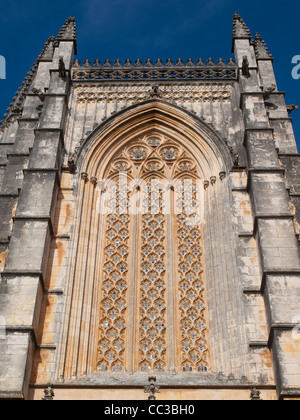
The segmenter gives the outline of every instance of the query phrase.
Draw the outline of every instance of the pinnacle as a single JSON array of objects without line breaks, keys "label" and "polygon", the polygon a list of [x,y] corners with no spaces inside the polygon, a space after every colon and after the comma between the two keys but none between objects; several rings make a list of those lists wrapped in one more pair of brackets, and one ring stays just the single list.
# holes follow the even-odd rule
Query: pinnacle
[{"label": "pinnacle", "polygon": [[251,40],[251,33],[248,27],[244,21],[241,17],[237,12],[234,13],[233,26],[233,38],[250,38]]},{"label": "pinnacle", "polygon": [[47,40],[41,53],[38,58],[39,61],[48,61],[48,60],[52,61],[53,56],[54,44],[55,40],[55,36],[53,35],[51,35],[48,40]]},{"label": "pinnacle", "polygon": [[71,17],[67,19],[65,23],[62,27],[58,35],[58,40],[71,41],[75,41],[77,40],[76,25],[76,21],[74,17]]},{"label": "pinnacle", "polygon": [[259,33],[256,33],[255,36],[255,51],[257,59],[265,59],[272,60],[273,58],[267,47],[266,43],[265,42],[262,38]]}]

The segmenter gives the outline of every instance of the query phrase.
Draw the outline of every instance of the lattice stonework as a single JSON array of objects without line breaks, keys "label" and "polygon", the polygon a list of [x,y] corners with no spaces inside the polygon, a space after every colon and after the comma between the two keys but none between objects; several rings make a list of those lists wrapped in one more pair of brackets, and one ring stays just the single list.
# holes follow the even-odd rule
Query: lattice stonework
[{"label": "lattice stonework", "polygon": [[[199,187],[204,191],[203,183],[199,183],[196,163],[192,155],[176,142],[160,134],[153,133],[142,138],[135,139],[128,143],[114,158],[107,169],[106,179],[113,180],[108,202],[111,208],[106,216],[106,226],[104,248],[104,259],[102,271],[98,357],[97,368],[99,372],[120,372],[124,371],[157,372],[166,372],[174,369],[180,372],[205,372],[209,370],[208,328],[206,322],[206,304],[204,270],[202,256],[202,221],[199,216]],[[136,203],[134,209],[127,206],[132,202]]]},{"label": "lattice stonework", "polygon": [[[232,82],[224,82],[196,83],[186,83],[182,84],[178,83],[174,84],[160,83],[159,88],[159,95],[160,99],[180,105],[182,101],[186,104],[192,101],[193,103],[206,102],[220,102],[227,103],[231,101]],[[75,88],[76,95],[78,103],[89,103],[94,102],[101,103],[105,102],[110,103],[117,103],[128,106],[138,102],[142,102],[148,99],[152,88],[152,83],[145,83],[141,84],[132,84],[128,83],[120,85],[116,84],[93,86],[84,83],[78,84]]]},{"label": "lattice stonework", "polygon": [[163,214],[163,196],[161,190],[162,187],[157,179],[152,179],[152,182],[144,185],[144,196],[147,204],[152,203],[151,212],[147,214],[142,214],[142,245],[141,254],[142,262],[141,266],[140,301],[139,350],[139,369],[142,371],[166,371],[166,365],[167,346],[166,339],[166,274],[166,220]]},{"label": "lattice stonework", "polygon": [[[181,370],[185,372],[206,372],[208,369],[208,348],[206,335],[207,331],[205,311],[206,311],[205,293],[203,273],[201,240],[202,230],[198,221],[198,209],[200,205],[197,199],[197,191],[195,182],[190,180],[184,182],[184,185],[179,188],[177,192],[177,205],[182,207],[182,211],[176,218],[178,248],[177,246],[178,258],[178,277],[180,325],[180,338]],[[187,204],[181,206],[182,202]]]},{"label": "lattice stonework", "polygon": [[125,349],[127,325],[128,287],[128,281],[129,229],[130,219],[129,215],[125,214],[123,208],[127,201],[127,196],[126,189],[121,188],[121,190],[116,189],[116,202],[113,198],[109,204],[111,209],[115,211],[107,216],[107,224],[105,246],[105,261],[103,269],[104,275],[102,287],[101,313],[100,328],[100,339],[98,345],[98,371],[124,371],[125,367]]}]

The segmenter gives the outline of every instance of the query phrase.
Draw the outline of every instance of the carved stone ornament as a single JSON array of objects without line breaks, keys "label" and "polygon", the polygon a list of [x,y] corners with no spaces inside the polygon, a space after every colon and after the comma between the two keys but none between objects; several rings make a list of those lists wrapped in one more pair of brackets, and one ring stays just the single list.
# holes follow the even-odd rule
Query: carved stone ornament
[{"label": "carved stone ornament", "polygon": [[255,388],[254,387],[251,391],[251,395],[250,397],[252,401],[261,401],[261,392],[259,391]]},{"label": "carved stone ornament", "polygon": [[135,160],[136,161],[144,160],[146,158],[147,154],[146,150],[143,148],[139,147],[135,147],[129,152],[130,154],[131,159]]},{"label": "carved stone ornament", "polygon": [[298,110],[299,110],[299,106],[297,105],[291,104],[293,105],[288,105],[287,108],[288,114],[291,114],[293,111]]},{"label": "carved stone ornament", "polygon": [[247,56],[243,56],[242,69],[242,75],[246,78],[250,78],[249,63]]},{"label": "carved stone ornament", "polygon": [[156,385],[155,386],[156,381],[156,377],[149,377],[149,379],[150,385],[145,386],[145,393],[150,394],[148,398],[149,401],[155,401],[156,399],[155,394],[160,393],[160,387]]},{"label": "carved stone ornament", "polygon": [[160,98],[161,96],[160,90],[158,85],[153,85],[151,90],[150,93],[150,98],[153,99]]},{"label": "carved stone ornament", "polygon": [[163,149],[162,149],[160,153],[162,158],[168,161],[170,161],[175,160],[178,156],[178,149],[177,149],[173,147],[167,147]]},{"label": "carved stone ornament", "polygon": [[50,401],[54,400],[55,394],[53,389],[53,385],[49,384],[47,388],[44,391],[44,397],[41,399],[44,401]]},{"label": "carved stone ornament", "polygon": [[34,88],[32,89],[32,93],[33,93],[38,96],[42,103],[43,102],[45,101],[45,94],[42,90]]},{"label": "carved stone ornament", "polygon": [[266,100],[270,99],[271,94],[276,90],[276,85],[272,84],[272,85],[262,89],[263,90],[263,94],[264,100]]},{"label": "carved stone ornament", "polygon": [[64,60],[62,56],[60,56],[59,59],[59,77],[63,79],[67,78],[66,77],[66,70]]},{"label": "carved stone ornament", "polygon": [[159,145],[160,147],[161,141],[159,138],[155,137],[150,137],[147,141],[148,145],[149,145],[154,148],[158,147]]},{"label": "carved stone ornament", "polygon": [[[75,86],[75,90],[78,103],[117,103],[124,106],[124,102],[129,106],[149,99],[150,92],[152,87],[150,81],[138,84],[131,83],[121,84],[113,83],[108,86],[99,84],[93,86],[83,83]],[[184,84],[178,81],[171,84],[161,81],[159,87],[159,98],[172,103],[176,103],[182,107],[182,101],[190,103],[192,98],[194,103],[222,102],[225,103],[230,102],[231,96],[232,82],[214,82],[198,84],[191,82]]]}]

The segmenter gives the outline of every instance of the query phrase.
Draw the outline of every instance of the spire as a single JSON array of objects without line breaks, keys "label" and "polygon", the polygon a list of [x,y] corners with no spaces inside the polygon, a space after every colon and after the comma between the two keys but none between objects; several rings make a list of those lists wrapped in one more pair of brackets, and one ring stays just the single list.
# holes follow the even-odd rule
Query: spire
[{"label": "spire", "polygon": [[265,60],[263,59],[269,60],[273,60],[273,58],[267,47],[266,43],[258,33],[256,33],[255,36],[255,51],[257,59],[258,59]]},{"label": "spire", "polygon": [[74,17],[69,17],[71,18],[68,18],[64,25],[62,27],[58,35],[58,40],[71,41],[76,41],[77,39],[76,26],[76,22]]},{"label": "spire", "polygon": [[40,61],[52,61],[53,57],[54,48],[55,36],[53,35],[52,34],[46,42],[42,51],[37,60]]},{"label": "spire", "polygon": [[30,90],[33,81],[36,75],[38,67],[38,61],[36,61],[31,69],[28,73],[15,95],[11,102],[9,107],[4,115],[2,120],[0,122],[0,129],[1,131],[11,122],[9,121],[14,121],[20,118],[22,114],[23,110],[24,100],[25,102],[26,95]]},{"label": "spire", "polygon": [[251,33],[247,25],[246,25],[244,21],[238,13],[234,13],[233,26],[233,38],[236,39],[242,39],[247,38],[251,39]]},{"label": "spire", "polygon": [[73,41],[75,44],[75,54],[77,54],[77,46],[76,42],[77,42],[76,22],[75,17],[71,17],[67,19],[65,23],[62,27],[58,35],[57,40],[58,41]]},{"label": "spire", "polygon": [[10,122],[20,118],[22,114],[23,110],[23,106],[26,98],[26,94],[31,91],[32,84],[37,73],[38,67],[40,61],[52,61],[54,48],[55,36],[51,35],[44,45],[43,49],[35,62],[33,66],[28,73],[15,95],[11,102],[9,107],[0,122],[0,130],[3,130]]}]

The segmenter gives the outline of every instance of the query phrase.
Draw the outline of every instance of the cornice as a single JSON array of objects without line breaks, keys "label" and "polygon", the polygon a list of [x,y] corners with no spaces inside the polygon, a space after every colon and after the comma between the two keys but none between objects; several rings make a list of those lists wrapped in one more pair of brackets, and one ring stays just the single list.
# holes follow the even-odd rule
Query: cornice
[{"label": "cornice", "polygon": [[178,81],[187,80],[204,80],[208,79],[225,80],[236,80],[236,65],[233,59],[228,59],[226,64],[225,59],[219,58],[216,63],[213,59],[209,58],[206,62],[202,59],[198,59],[196,65],[193,59],[189,59],[185,62],[181,59],[176,60],[176,64],[170,59],[166,60],[165,65],[161,59],[157,59],[154,64],[150,58],[144,62],[138,59],[133,65],[132,60],[127,60],[123,63],[118,59],[112,64],[111,60],[105,60],[102,65],[100,60],[95,60],[93,66],[89,60],[85,60],[82,65],[80,61],[76,60],[73,65],[72,72],[74,81],[79,80],[117,81],[121,80],[134,81],[142,80],[145,81],[157,81],[161,80],[166,81],[174,80]]}]

